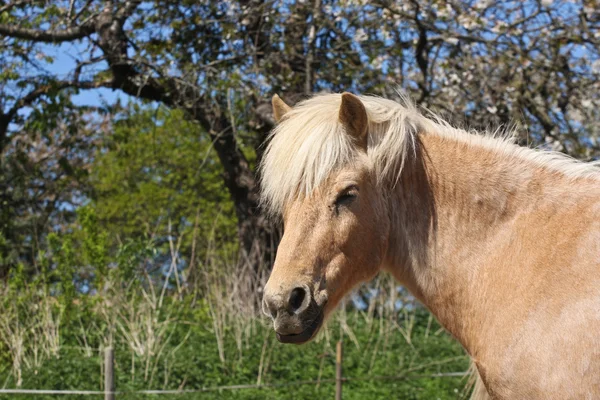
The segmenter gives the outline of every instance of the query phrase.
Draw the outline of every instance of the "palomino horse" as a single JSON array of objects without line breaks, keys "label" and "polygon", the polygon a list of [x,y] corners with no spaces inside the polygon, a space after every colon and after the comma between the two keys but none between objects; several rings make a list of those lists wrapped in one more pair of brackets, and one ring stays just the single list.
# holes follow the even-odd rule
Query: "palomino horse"
[{"label": "palomino horse", "polygon": [[313,338],[328,315],[353,287],[374,277],[381,270],[388,271],[420,300],[465,348],[476,366],[479,380],[474,397],[501,399],[600,399],[600,169],[560,155],[518,147],[505,139],[467,133],[437,119],[426,118],[413,107],[381,98],[346,94],[320,95],[289,108],[277,95],[273,99],[273,112],[279,123],[274,130],[261,165],[264,204],[271,213],[283,217],[284,231],[272,273],[264,290],[263,309],[273,320],[277,338],[284,343],[303,343]]}]

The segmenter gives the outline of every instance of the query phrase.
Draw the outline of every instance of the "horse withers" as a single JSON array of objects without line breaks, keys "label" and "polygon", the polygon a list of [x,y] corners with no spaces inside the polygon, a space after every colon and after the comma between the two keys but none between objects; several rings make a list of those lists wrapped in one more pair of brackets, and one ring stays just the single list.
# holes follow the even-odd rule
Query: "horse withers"
[{"label": "horse withers", "polygon": [[471,133],[453,128],[438,117],[424,117],[408,101],[402,104],[382,98],[345,93],[318,95],[291,108],[275,95],[272,108],[277,122],[261,164],[263,204],[268,212],[283,219],[284,229],[272,273],[264,289],[263,311],[272,318],[278,340],[284,343],[303,343],[315,337],[325,319],[351,289],[385,269],[423,303],[464,347],[476,366],[479,382],[474,397],[501,399],[600,399],[600,170],[593,165],[578,162],[562,155],[519,147],[506,138]]}]

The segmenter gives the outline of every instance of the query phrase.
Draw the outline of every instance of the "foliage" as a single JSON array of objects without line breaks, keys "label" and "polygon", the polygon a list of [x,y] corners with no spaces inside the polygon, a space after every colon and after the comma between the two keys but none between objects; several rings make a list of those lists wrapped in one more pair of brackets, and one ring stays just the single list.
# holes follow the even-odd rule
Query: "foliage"
[{"label": "foliage", "polygon": [[[226,334],[225,343],[226,362],[222,362],[211,329],[212,324],[205,305],[200,303],[193,307],[181,307],[184,303],[171,299],[163,306],[163,310],[179,308],[186,311],[171,316],[168,326],[162,333],[164,342],[159,353],[149,357],[131,348],[129,338],[122,336],[115,340],[117,388],[123,391],[153,389],[185,389],[189,390],[226,385],[255,384],[258,378],[264,384],[283,383],[282,387],[205,392],[200,398],[270,398],[296,398],[333,397],[334,386],[330,381],[297,386],[284,386],[297,381],[331,379],[335,376],[335,342],[340,325],[334,321],[317,342],[302,347],[286,346],[277,343],[270,328],[258,325],[253,333],[247,336],[240,354],[233,331]],[[407,399],[458,399],[466,380],[459,378],[378,379],[373,377],[428,375],[442,372],[460,372],[466,370],[468,362],[460,347],[434,323],[427,332],[427,315],[419,310],[410,343],[397,332],[388,333],[384,344],[378,333],[378,319],[367,322],[364,316],[354,311],[347,316],[356,344],[345,338],[344,376],[361,378],[344,384],[344,397],[352,399],[370,398],[381,399],[400,397]],[[101,351],[93,346],[100,344],[91,337],[86,337],[88,347],[81,347],[82,334],[73,330],[61,336],[61,345],[58,356],[49,358],[35,370],[24,368],[22,388],[72,389],[101,390]],[[85,307],[79,306],[84,323],[101,324],[103,316],[93,313],[86,315]],[[5,373],[3,377],[10,388],[15,384],[14,378]],[[199,398],[198,394],[179,396],[186,398]],[[145,398],[129,394],[126,398]]]},{"label": "foliage", "polygon": [[[214,340],[206,322],[198,322],[191,328],[184,323],[175,328],[165,352],[169,353],[185,338],[185,342],[174,354],[156,364],[155,379],[151,387],[157,389],[197,389],[208,387],[256,383],[265,337],[270,348],[268,370],[263,372],[263,383],[290,383],[306,380],[331,379],[335,376],[335,341],[313,343],[302,348],[282,345],[273,341],[272,333],[263,328],[254,336],[244,351],[244,357],[223,365],[220,361]],[[346,341],[344,360],[344,373],[346,377],[360,377],[365,379],[344,383],[344,399],[383,399],[400,397],[404,399],[457,399],[466,382],[460,378],[434,378],[370,380],[369,377],[400,375],[427,375],[442,372],[459,372],[465,370],[468,363],[460,348],[442,332],[425,338],[422,330],[415,333],[412,348],[397,334],[389,343],[391,356],[380,355],[371,366],[371,352]],[[36,373],[27,370],[22,388],[36,388],[101,390],[101,365],[102,355],[95,351],[89,357],[76,347],[65,344],[61,349],[60,358],[48,359]],[[326,381],[318,384],[257,389],[227,390],[177,396],[184,398],[229,398],[308,399],[317,397],[332,398],[335,384]],[[117,389],[125,391],[147,389],[149,382],[144,379],[144,360],[132,355],[127,347],[121,345],[116,348]],[[365,326],[357,326],[354,331],[360,346],[368,346],[370,333]],[[227,342],[227,353],[238,353],[232,337]],[[144,398],[144,396],[128,394],[125,399]],[[441,357],[446,357],[446,362],[440,364]]]},{"label": "foliage", "polygon": [[[576,152],[580,138],[599,134],[586,121],[597,120],[597,98],[594,91],[600,71],[598,10],[592,2],[552,1],[507,2],[490,0],[453,3],[442,0],[424,0],[404,2],[320,1],[258,1],[193,2],[127,1],[120,7],[106,8],[101,1],[80,2],[59,1],[46,8],[18,2],[5,6],[2,31],[10,38],[2,49],[6,54],[4,73],[6,106],[15,105],[24,89],[47,85],[50,95],[37,98],[43,110],[53,109],[52,102],[61,91],[74,87],[87,88],[90,82],[103,82],[103,78],[146,78],[131,89],[121,84],[121,89],[136,97],[162,101],[189,111],[200,102],[203,115],[192,115],[202,124],[205,119],[216,120],[225,112],[233,128],[249,134],[259,123],[256,118],[261,97],[274,91],[290,94],[307,94],[321,90],[351,90],[388,94],[390,83],[396,82],[422,104],[467,117],[470,125],[481,127],[521,121],[531,132],[534,140],[543,142],[544,137],[572,142],[570,150]],[[55,74],[39,74],[35,66],[52,65],[56,58],[44,42],[66,43],[83,39],[83,44],[76,47],[81,64],[73,65],[75,81],[63,81]],[[90,37],[101,31],[102,17],[123,25],[121,36],[106,37],[101,45],[103,57],[99,57]],[[122,56],[136,69],[117,69]],[[48,37],[31,34],[26,28],[38,29]],[[150,91],[158,88],[171,89],[167,95]],[[68,27],[75,27],[75,32],[68,36]],[[124,50],[127,55],[111,53]],[[244,143],[248,138],[237,136]]]},{"label": "foliage", "polygon": [[[350,90],[393,96],[397,86],[421,104],[441,113],[449,120],[478,129],[500,126],[516,126],[520,143],[564,151],[578,158],[591,159],[599,157],[600,12],[593,1],[540,0],[515,1],[481,0],[451,2],[444,0],[413,0],[404,2],[347,0],[276,1],[264,0],[166,2],[129,0],[120,2],[62,0],[53,2],[10,1],[0,8],[1,57],[0,92],[0,153],[11,152],[19,138],[51,131],[60,125],[66,126],[69,137],[91,137],[91,132],[79,134],[78,109],[71,96],[84,91],[119,90],[134,99],[155,102],[181,111],[200,126],[205,143],[212,142],[238,224],[241,248],[256,265],[260,260],[253,248],[268,253],[269,244],[277,241],[277,231],[257,212],[257,181],[252,172],[273,122],[267,98],[279,91],[292,103],[313,92]],[[13,170],[0,169],[3,197],[11,199],[4,214],[15,215],[19,201],[10,190]],[[24,237],[11,235],[19,231],[6,216],[2,230],[4,239],[16,244]],[[43,204],[44,198],[33,198],[33,204]],[[34,184],[25,182],[22,194]],[[46,183],[54,175],[40,177]],[[77,152],[69,145],[69,154]]]},{"label": "foliage", "polygon": [[29,273],[37,272],[36,257],[38,251],[46,249],[45,235],[50,231],[72,222],[75,216],[74,209],[83,202],[88,189],[88,175],[90,162],[97,148],[98,134],[105,121],[98,113],[92,116],[83,109],[74,110],[67,108],[59,113],[50,115],[42,113],[23,127],[23,133],[13,136],[8,144],[0,150],[0,237],[0,276],[5,276],[10,268],[20,261],[25,262]]},{"label": "foliage", "polygon": [[[467,359],[462,350],[421,308],[390,308],[387,296],[371,299],[376,306],[362,312],[351,307],[343,308],[314,343],[301,347],[278,344],[270,327],[256,317],[255,300],[222,295],[245,283],[245,279],[235,274],[235,263],[228,265],[203,266],[203,298],[176,285],[172,276],[154,277],[144,271],[156,270],[148,265],[156,262],[156,248],[144,243],[123,245],[112,256],[107,250],[106,232],[99,228],[92,207],[83,207],[78,214],[80,226],[67,233],[53,235],[49,238],[51,251],[39,255],[38,263],[45,268],[32,281],[21,267],[14,269],[3,291],[0,306],[0,375],[6,387],[58,389],[102,390],[102,351],[107,345],[116,348],[117,389],[124,391],[151,389],[196,389],[226,385],[249,384],[285,384],[298,381],[332,379],[335,373],[335,343],[340,336],[345,338],[345,376],[360,378],[345,383],[346,398],[387,398],[400,394],[407,399],[456,398],[466,382],[459,378],[432,378],[372,380],[368,377],[397,375],[406,377],[443,372],[460,372],[466,369]],[[324,380],[319,384],[228,391],[227,396],[235,398],[289,398],[292,392],[295,398],[331,397],[335,386]],[[223,391],[208,391],[201,398],[221,398]],[[100,268],[90,261],[93,255],[105,260],[107,264]],[[182,278],[175,268],[166,273]],[[141,396],[127,395],[127,398],[145,398]]]},{"label": "foliage", "polygon": [[90,187],[93,194],[93,205],[97,218],[109,237],[121,242],[126,238],[151,238],[158,247],[165,245],[163,252],[169,253],[169,238],[183,238],[177,252],[190,255],[193,242],[196,246],[196,257],[204,259],[210,241],[215,241],[223,251],[228,251],[227,245],[235,242],[235,216],[232,203],[222,185],[222,169],[216,159],[212,145],[197,124],[186,120],[181,111],[169,111],[162,107],[152,110],[133,106],[116,122],[111,133],[107,135],[102,147],[106,150],[97,155],[91,167]]}]

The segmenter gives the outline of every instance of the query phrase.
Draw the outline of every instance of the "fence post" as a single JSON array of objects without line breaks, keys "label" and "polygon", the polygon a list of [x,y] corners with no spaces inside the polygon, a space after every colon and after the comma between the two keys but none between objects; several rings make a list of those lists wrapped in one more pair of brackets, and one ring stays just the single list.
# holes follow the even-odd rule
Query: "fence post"
[{"label": "fence post", "polygon": [[105,363],[105,382],[104,387],[105,397],[104,395],[105,400],[115,400],[115,394],[114,359],[114,349],[111,347],[107,347],[105,350],[104,365]]},{"label": "fence post", "polygon": [[342,400],[342,386],[343,382],[342,375],[343,348],[342,340],[338,340],[336,347],[336,391],[335,400]]}]

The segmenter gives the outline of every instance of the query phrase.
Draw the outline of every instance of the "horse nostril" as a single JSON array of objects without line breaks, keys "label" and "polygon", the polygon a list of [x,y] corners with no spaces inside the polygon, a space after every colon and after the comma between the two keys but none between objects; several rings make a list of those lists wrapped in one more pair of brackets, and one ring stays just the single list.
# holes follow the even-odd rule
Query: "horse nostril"
[{"label": "horse nostril", "polygon": [[290,295],[289,302],[289,304],[291,311],[297,311],[302,305],[306,295],[306,292],[304,288],[298,287],[293,289]]}]

